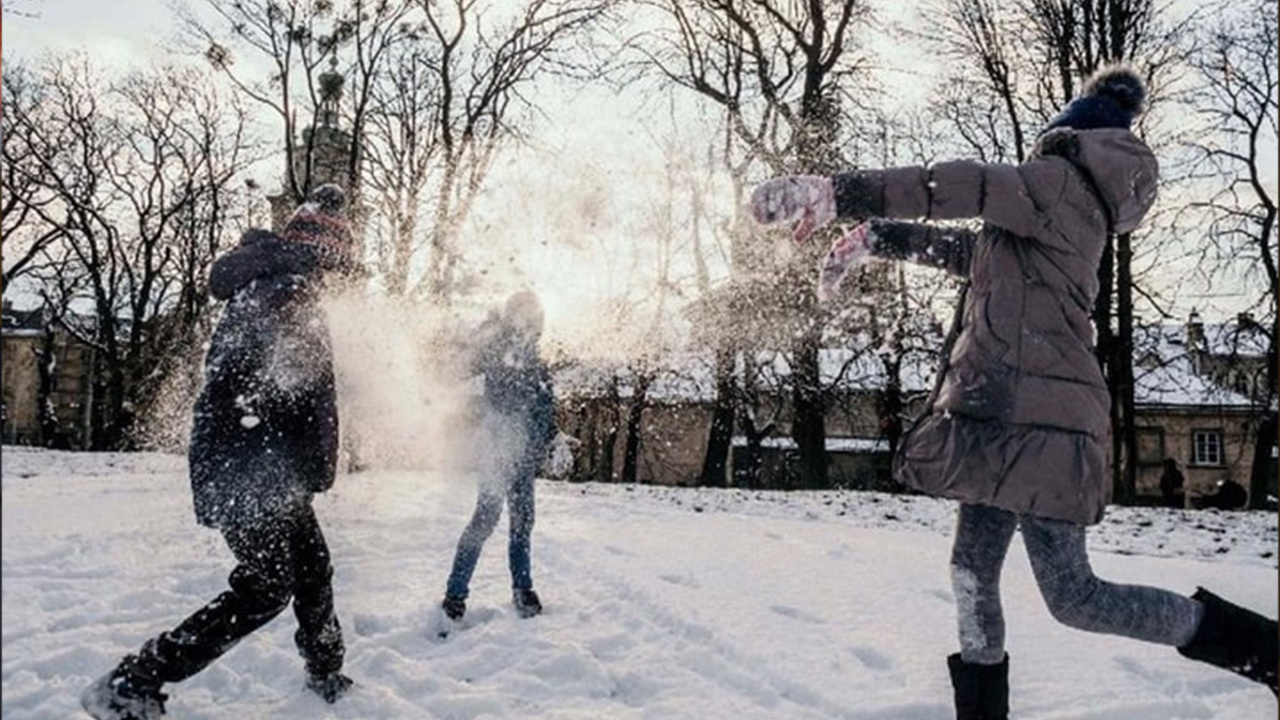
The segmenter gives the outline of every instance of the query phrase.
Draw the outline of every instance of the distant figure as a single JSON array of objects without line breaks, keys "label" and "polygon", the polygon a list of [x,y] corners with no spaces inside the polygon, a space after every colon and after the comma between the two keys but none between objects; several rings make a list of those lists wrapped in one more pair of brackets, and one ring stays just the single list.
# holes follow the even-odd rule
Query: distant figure
[{"label": "distant figure", "polygon": [[481,418],[485,437],[476,511],[459,540],[442,607],[449,619],[458,620],[465,614],[469,585],[483,545],[498,524],[504,498],[509,508],[508,563],[512,579],[513,603],[520,617],[532,617],[543,611],[540,600],[532,585],[530,543],[535,514],[534,481],[554,434],[554,402],[549,370],[537,351],[545,316],[536,294],[525,291],[512,294],[501,313],[492,315],[477,329],[470,369],[484,376],[484,405]]},{"label": "distant figure", "polygon": [[1168,507],[1184,508],[1184,477],[1178,468],[1177,462],[1172,458],[1166,458],[1163,462],[1164,469],[1159,481],[1159,485],[1164,505]]},{"label": "distant figure", "polygon": [[325,492],[334,484],[338,449],[338,416],[329,330],[319,301],[329,283],[355,271],[352,237],[344,212],[346,195],[336,185],[322,185],[297,209],[281,234],[250,228],[236,247],[213,263],[209,281],[211,296],[227,302],[207,350],[203,387],[195,405],[189,455],[190,480],[197,522],[220,531],[237,562],[229,577],[229,588],[172,629],[150,639],[82,693],[81,704],[97,720],[156,720],[164,715],[164,685],[190,678],[292,605],[298,626],[293,638],[305,664],[307,688],[333,704],[353,683],[342,671],[345,645],[334,605],[331,556],[312,506],[313,494]]},{"label": "distant figure", "polygon": [[1248,498],[1248,493],[1242,485],[1228,478],[1218,481],[1216,492],[1207,498],[1206,507],[1215,508],[1221,510],[1238,510],[1246,505]]}]

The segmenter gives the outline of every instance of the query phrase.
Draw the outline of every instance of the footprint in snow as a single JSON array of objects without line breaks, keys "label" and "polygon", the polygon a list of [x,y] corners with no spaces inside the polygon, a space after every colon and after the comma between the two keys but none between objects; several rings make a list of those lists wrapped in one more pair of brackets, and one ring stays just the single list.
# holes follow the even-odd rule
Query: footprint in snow
[{"label": "footprint in snow", "polygon": [[890,670],[893,666],[893,662],[889,657],[871,647],[860,646],[850,648],[850,652],[865,666],[874,670]]},{"label": "footprint in snow", "polygon": [[779,605],[773,605],[769,609],[777,614],[787,617],[813,624],[824,624],[827,622],[822,618],[794,607]]},{"label": "footprint in snow", "polygon": [[690,576],[684,576],[672,574],[663,574],[658,576],[661,580],[674,585],[685,587],[693,589],[697,589],[701,587],[700,583]]}]

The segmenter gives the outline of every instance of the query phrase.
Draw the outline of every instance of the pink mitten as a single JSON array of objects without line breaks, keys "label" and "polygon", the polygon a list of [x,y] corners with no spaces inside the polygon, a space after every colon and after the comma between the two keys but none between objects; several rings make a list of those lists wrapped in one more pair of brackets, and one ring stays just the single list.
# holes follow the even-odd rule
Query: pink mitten
[{"label": "pink mitten", "polygon": [[832,181],[829,177],[808,175],[777,177],[756,186],[751,199],[751,213],[760,224],[793,223],[793,234],[796,242],[803,241],[817,228],[836,218],[836,206]]},{"label": "pink mitten", "polygon": [[868,223],[863,222],[837,240],[828,251],[822,262],[817,290],[818,302],[826,302],[832,298],[850,269],[870,256],[873,236]]}]

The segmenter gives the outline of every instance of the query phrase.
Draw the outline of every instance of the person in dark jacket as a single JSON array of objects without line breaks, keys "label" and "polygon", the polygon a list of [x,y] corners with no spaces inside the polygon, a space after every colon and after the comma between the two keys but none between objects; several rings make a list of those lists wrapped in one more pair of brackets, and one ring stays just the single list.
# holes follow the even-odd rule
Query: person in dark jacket
[{"label": "person in dark jacket", "polygon": [[[960,652],[948,658],[959,720],[1004,720],[1008,712],[1008,669],[999,581],[1005,553],[1019,525],[1043,600],[1058,621],[1083,630],[1122,635],[1176,647],[1183,655],[1226,668],[1277,690],[1277,623],[1228,602],[1201,588],[1190,598],[1156,588],[1108,583],[1093,575],[1086,552],[1084,528],[1102,518],[1108,479],[1109,394],[1095,358],[1090,314],[1099,288],[1097,271],[1108,234],[1132,232],[1154,202],[1158,169],[1153,153],[1129,128],[1145,102],[1145,85],[1131,68],[1116,65],[1097,72],[1040,136],[1029,158],[1018,166],[967,161],[845,173],[834,177],[794,176],[768,180],[753,192],[752,213],[762,223],[794,222],[797,240],[834,218],[865,220],[833,245],[822,267],[819,298],[833,294],[847,268],[869,257],[913,261],[944,269],[967,279],[953,330],[943,350],[944,365],[925,414],[903,439],[894,462],[895,477],[910,488],[961,501],[950,566],[958,614]],[[980,232],[928,222],[981,217]]]},{"label": "person in dark jacket", "polygon": [[344,215],[345,195],[336,185],[323,185],[297,209],[280,235],[262,230],[246,231],[239,246],[213,263],[209,282],[213,298],[228,301],[206,353],[204,386],[195,404],[189,455],[190,479],[197,522],[220,530],[238,563],[229,576],[229,589],[175,627],[153,638],[85,690],[80,699],[85,710],[100,720],[153,720],[164,713],[162,686],[191,677],[292,604],[298,624],[295,641],[305,664],[307,687],[332,704],[352,685],[341,671],[345,654],[341,629],[334,608],[330,554],[311,505],[313,495],[327,490],[334,484],[338,445],[338,419],[328,326],[318,302],[328,279],[354,270],[352,236]]},{"label": "person in dark jacket", "polygon": [[483,375],[484,388],[482,422],[486,438],[475,513],[459,538],[442,608],[449,619],[460,620],[465,613],[469,587],[483,544],[492,533],[500,517],[504,498],[509,509],[508,564],[512,579],[513,603],[520,617],[532,617],[543,610],[532,583],[530,541],[535,516],[534,481],[554,434],[554,402],[550,372],[537,351],[544,321],[542,306],[534,293],[524,290],[509,297],[501,313],[488,319],[479,328],[472,352],[471,371]]},{"label": "person in dark jacket", "polygon": [[1163,462],[1163,470],[1159,481],[1159,485],[1164,505],[1168,507],[1182,508],[1185,504],[1184,487],[1184,476],[1180,471],[1176,460],[1172,458],[1166,458]]}]

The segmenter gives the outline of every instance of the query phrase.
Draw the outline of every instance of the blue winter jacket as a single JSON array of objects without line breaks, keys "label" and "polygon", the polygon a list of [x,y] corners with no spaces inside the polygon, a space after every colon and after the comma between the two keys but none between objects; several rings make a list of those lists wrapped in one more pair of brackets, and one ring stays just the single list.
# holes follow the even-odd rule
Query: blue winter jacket
[{"label": "blue winter jacket", "polygon": [[488,320],[476,334],[487,339],[478,349],[473,358],[472,371],[483,374],[485,399],[488,406],[506,415],[517,418],[528,434],[528,453],[540,457],[554,435],[554,398],[552,380],[549,370],[538,354],[536,340],[525,337],[503,320]]}]

